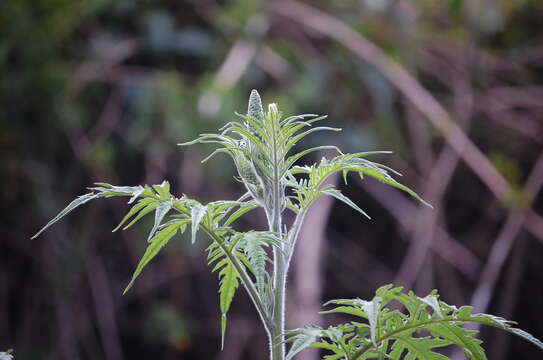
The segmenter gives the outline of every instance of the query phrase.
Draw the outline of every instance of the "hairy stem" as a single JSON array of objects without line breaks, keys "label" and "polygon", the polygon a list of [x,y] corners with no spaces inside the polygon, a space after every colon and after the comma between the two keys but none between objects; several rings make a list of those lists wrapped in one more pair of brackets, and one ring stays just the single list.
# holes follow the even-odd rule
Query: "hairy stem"
[{"label": "hairy stem", "polygon": [[281,206],[280,201],[281,197],[280,190],[280,185],[278,181],[274,186],[274,196],[273,207],[270,222],[270,230],[281,236],[281,249],[274,248],[274,272],[273,276],[274,282],[274,305],[272,319],[273,325],[271,333],[270,346],[270,360],[283,360],[285,356],[284,335],[285,325],[284,320],[285,314],[286,267],[284,251],[286,247],[281,232]]},{"label": "hairy stem", "polygon": [[284,334],[285,328],[285,299],[287,268],[285,255],[286,243],[281,230],[282,226],[282,203],[284,196],[284,190],[281,184],[280,164],[283,160],[283,156],[279,154],[278,135],[279,130],[278,115],[276,107],[272,114],[272,108],[270,105],[271,121],[271,128],[273,136],[271,141],[273,161],[273,170],[271,208],[267,209],[268,220],[270,231],[274,232],[281,240],[281,244],[280,248],[274,248],[273,252],[274,262],[273,285],[274,295],[272,319],[273,324],[270,341],[270,360],[284,360],[285,356]]}]

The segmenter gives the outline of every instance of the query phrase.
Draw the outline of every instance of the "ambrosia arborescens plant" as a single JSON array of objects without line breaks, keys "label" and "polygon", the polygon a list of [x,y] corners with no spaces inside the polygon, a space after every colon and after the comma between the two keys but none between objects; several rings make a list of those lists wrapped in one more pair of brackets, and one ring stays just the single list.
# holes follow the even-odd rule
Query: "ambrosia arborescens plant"
[{"label": "ambrosia arborescens plant", "polygon": [[[203,204],[185,195],[178,197],[172,194],[169,182],[150,186],[115,186],[98,182],[89,192],[73,201],[33,237],[35,237],[78,206],[95,199],[122,196],[129,198],[128,204],[134,204],[115,230],[129,228],[144,216],[154,213],[154,224],[148,236],[148,246],[125,291],[129,289],[145,267],[175,235],[188,231],[194,244],[198,230],[209,236],[208,261],[219,277],[219,302],[223,343],[227,324],[227,314],[236,291],[241,284],[251,299],[269,337],[271,360],[290,359],[307,347],[318,347],[331,352],[324,359],[446,359],[436,349],[453,344],[461,346],[470,359],[485,359],[485,353],[475,336],[476,332],[462,327],[465,322],[476,322],[497,327],[521,336],[543,348],[543,344],[528,334],[512,327],[510,322],[490,315],[473,314],[470,307],[455,308],[439,300],[435,292],[423,298],[390,286],[380,288],[371,302],[358,299],[329,301],[337,307],[324,313],[341,312],[355,316],[357,321],[325,329],[313,326],[286,332],[284,324],[286,279],[300,229],[309,208],[322,195],[332,196],[369,218],[362,209],[332,185],[325,182],[332,174],[341,173],[345,180],[348,173],[353,172],[361,177],[368,176],[404,191],[428,206],[417,194],[394,179],[390,174],[400,175],[387,166],[368,160],[369,156],[388,152],[380,151],[344,154],[336,146],[319,146],[293,153],[293,149],[303,138],[316,131],[337,131],[341,129],[313,125],[327,117],[308,114],[284,117],[275,104],[270,104],[265,112],[258,92],[254,90],[250,94],[247,115],[238,114],[238,121],[229,122],[216,134],[203,134],[195,140],[181,145],[211,143],[219,146],[208,158],[219,153],[225,153],[232,158],[241,182],[248,191],[236,201],[221,200]],[[268,223],[266,231],[239,232],[234,226],[237,219],[258,207],[264,210]],[[307,166],[295,165],[304,155],[325,149],[336,151],[338,155]],[[386,305],[397,300],[407,309],[407,313],[389,309]],[[288,210],[294,213],[294,220],[290,226],[283,224],[283,213]],[[293,342],[287,355],[284,346],[289,342]]]}]

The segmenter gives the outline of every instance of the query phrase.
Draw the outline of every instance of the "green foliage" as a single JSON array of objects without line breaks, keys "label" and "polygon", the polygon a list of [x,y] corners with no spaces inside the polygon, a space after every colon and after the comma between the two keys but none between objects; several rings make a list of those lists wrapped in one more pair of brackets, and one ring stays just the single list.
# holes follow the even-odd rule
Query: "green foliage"
[{"label": "green foliage", "polygon": [[[328,360],[337,359],[357,360],[362,359],[406,359],[435,360],[448,359],[438,350],[451,345],[456,345],[462,348],[467,358],[474,360],[486,359],[485,352],[481,345],[482,341],[476,338],[477,331],[464,328],[465,323],[474,322],[499,328],[522,337],[543,349],[543,343],[524,331],[511,327],[514,323],[492,315],[484,314],[473,314],[473,307],[465,306],[457,308],[440,300],[436,289],[424,298],[416,296],[413,292],[403,293],[402,288],[388,285],[378,289],[374,298],[370,301],[358,299],[343,299],[330,301],[325,305],[334,305],[333,309],[321,312],[321,314],[341,313],[356,317],[354,321],[325,329],[317,326],[312,326],[289,331],[290,336],[288,341],[294,342],[286,359],[290,359],[306,348],[322,348],[332,353],[323,358]],[[408,311],[404,312],[397,310],[398,303]]]},{"label": "green foliage", "polygon": [[[184,233],[190,223],[191,243],[196,243],[198,231],[206,233],[211,240],[208,250],[208,262],[219,275],[219,307],[221,314],[222,346],[227,328],[227,315],[239,285],[244,287],[256,308],[270,339],[272,359],[283,359],[284,317],[284,295],[287,272],[298,234],[308,209],[322,195],[332,196],[369,218],[361,208],[332,185],[324,183],[334,173],[342,173],[345,181],[349,172],[357,173],[362,178],[369,176],[405,192],[429,206],[420,196],[394,179],[389,173],[400,175],[387,166],[365,159],[369,156],[388,152],[371,152],[344,154],[335,146],[318,146],[290,154],[300,141],[312,132],[339,129],[312,125],[327,117],[308,114],[284,117],[275,104],[269,104],[267,113],[263,109],[260,97],[254,89],[250,96],[247,115],[236,114],[241,118],[224,126],[219,134],[203,134],[195,140],[185,144],[210,143],[221,145],[205,161],[217,153],[226,153],[231,157],[247,193],[235,201],[221,200],[203,204],[184,195],[179,198],[171,194],[169,182],[150,186],[115,186],[101,182],[72,202],[36,234],[34,238],[76,208],[94,199],[120,196],[129,198],[128,204],[135,203],[113,231],[129,228],[145,216],[154,212],[154,222],[147,238],[149,244],[125,291],[129,290],[144,269],[166,244],[179,233]],[[417,298],[413,293],[403,294],[400,289],[387,286],[378,290],[377,295],[372,301],[354,300],[336,300],[329,303],[338,307],[325,313],[342,312],[365,319],[366,323],[354,322],[327,329],[309,327],[291,332],[293,344],[286,359],[290,359],[306,347],[320,347],[333,352],[327,359],[365,359],[373,357],[399,359],[406,355],[405,359],[441,359],[445,357],[434,350],[453,344],[461,345],[470,359],[486,359],[475,332],[460,327],[464,322],[473,321],[499,327],[524,337],[537,344],[542,344],[520,330],[511,328],[508,321],[488,315],[472,314],[469,307],[455,308],[439,301],[435,292],[424,298]],[[241,216],[259,207],[264,209],[269,225],[268,231],[239,232],[232,226]],[[317,164],[302,166],[295,165],[303,156],[324,149],[332,149],[341,154],[331,159],[324,158]],[[290,228],[281,226],[282,212],[287,208],[297,214]],[[393,300],[398,301],[410,311],[406,314],[385,307]],[[426,331],[431,337],[418,336],[420,329]]]}]

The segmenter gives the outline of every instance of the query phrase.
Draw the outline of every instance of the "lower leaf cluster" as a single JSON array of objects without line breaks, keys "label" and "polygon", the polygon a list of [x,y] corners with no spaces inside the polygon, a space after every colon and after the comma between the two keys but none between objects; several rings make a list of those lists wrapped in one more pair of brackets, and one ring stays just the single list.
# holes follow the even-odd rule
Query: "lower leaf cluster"
[{"label": "lower leaf cluster", "polygon": [[[374,298],[370,301],[358,299],[347,299],[333,300],[324,305],[335,305],[333,309],[321,313],[324,314],[340,313],[354,316],[357,320],[324,329],[316,325],[289,331],[288,341],[293,343],[287,356],[289,360],[305,348],[319,348],[327,350],[326,360],[344,359],[351,360],[374,359],[438,360],[449,359],[439,351],[443,348],[452,345],[460,346],[468,359],[483,360],[487,358],[484,350],[481,345],[482,341],[476,338],[478,331],[466,329],[462,326],[469,321],[499,328],[522,337],[543,349],[543,344],[528,333],[512,327],[514,323],[498,317],[486,314],[474,314],[471,306],[456,307],[439,300],[439,296],[435,290],[424,298],[416,296],[413,292],[403,293],[402,288],[388,285],[378,289]],[[396,309],[398,305],[407,310],[404,312]],[[394,302],[395,308],[389,306]]]}]

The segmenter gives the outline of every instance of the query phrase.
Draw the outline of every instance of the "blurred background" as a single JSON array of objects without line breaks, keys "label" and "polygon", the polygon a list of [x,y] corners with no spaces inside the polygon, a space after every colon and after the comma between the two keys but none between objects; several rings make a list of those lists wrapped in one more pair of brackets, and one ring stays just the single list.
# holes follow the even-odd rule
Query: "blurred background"
[{"label": "blurred background", "polygon": [[[353,177],[339,187],[374,218],[370,222],[342,204],[325,198],[315,206],[303,230],[289,282],[288,326],[292,328],[311,323],[337,323],[345,318],[315,316],[326,299],[350,297],[369,298],[380,285],[391,283],[412,288],[422,295],[437,287],[445,301],[516,320],[522,328],[543,339],[543,198],[540,191],[543,181],[543,2],[536,0],[411,0],[269,1],[7,0],[0,2],[0,120],[2,235],[0,242],[0,349],[15,348],[15,359],[267,359],[267,339],[244,291],[235,295],[225,347],[221,353],[216,275],[208,271],[204,249],[209,241],[202,236],[194,246],[179,236],[149,265],[128,295],[121,295],[143,251],[151,219],[122,233],[110,233],[129,207],[123,199],[101,200],[84,206],[32,242],[29,237],[94,181],[123,185],[154,184],[168,178],[175,192],[206,201],[237,198],[244,192],[229,161],[218,156],[202,166],[200,162],[212,149],[202,145],[179,149],[175,144],[193,139],[201,132],[212,132],[234,117],[234,111],[244,112],[250,89],[259,89],[265,103],[277,102],[285,114],[305,113],[330,114],[326,125],[343,127],[343,133],[316,133],[303,145],[336,144],[345,151],[392,150],[394,155],[374,157],[405,174],[401,181],[423,195],[436,209],[429,209],[383,184]],[[490,360],[542,358],[535,345],[485,327],[481,329]],[[242,220],[241,227],[265,228],[263,213]],[[299,359],[316,360],[319,353],[305,352]],[[463,360],[463,355],[449,350],[450,357]],[[317,155],[301,163],[318,161]]]}]

